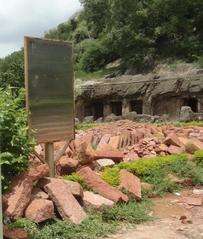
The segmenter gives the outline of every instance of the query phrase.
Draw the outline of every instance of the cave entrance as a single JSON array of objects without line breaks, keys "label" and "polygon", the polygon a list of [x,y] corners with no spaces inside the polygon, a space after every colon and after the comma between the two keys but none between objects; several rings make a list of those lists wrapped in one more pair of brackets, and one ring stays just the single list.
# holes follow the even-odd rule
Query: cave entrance
[{"label": "cave entrance", "polygon": [[92,106],[93,105],[89,104],[85,106],[85,111],[84,115],[85,117],[88,116],[92,116],[93,114],[92,110]]},{"label": "cave entrance", "polygon": [[136,114],[142,114],[143,112],[143,101],[141,100],[134,100],[130,102],[130,111],[134,111],[138,113]]},{"label": "cave entrance", "polygon": [[184,106],[188,106],[191,107],[192,111],[195,113],[199,112],[198,111],[198,100],[197,99],[193,97],[194,98],[188,98],[184,100]]},{"label": "cave entrance", "polygon": [[122,102],[118,101],[116,102],[111,102],[112,113],[116,115],[117,116],[121,116],[122,114]]},{"label": "cave entrance", "polygon": [[94,120],[96,120],[101,117],[104,117],[103,104],[102,102],[94,102],[93,105],[93,112]]}]

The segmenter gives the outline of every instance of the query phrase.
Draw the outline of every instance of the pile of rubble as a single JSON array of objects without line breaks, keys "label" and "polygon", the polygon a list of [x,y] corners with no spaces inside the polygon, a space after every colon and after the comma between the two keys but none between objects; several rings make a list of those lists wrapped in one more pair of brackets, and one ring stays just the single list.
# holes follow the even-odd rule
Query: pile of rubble
[{"label": "pile of rubble", "polygon": [[[103,125],[77,134],[75,140],[70,143],[64,154],[57,162],[56,166],[57,178],[48,178],[48,165],[39,163],[41,162],[34,157],[30,160],[34,166],[26,172],[20,174],[15,177],[11,186],[11,192],[4,195],[4,215],[11,219],[16,219],[21,217],[25,217],[34,222],[39,223],[51,218],[57,210],[62,219],[71,221],[73,223],[78,224],[87,218],[84,207],[91,207],[100,211],[104,207],[111,207],[119,201],[128,202],[128,196],[122,192],[122,188],[126,190],[137,200],[142,200],[141,187],[151,187],[143,183],[134,175],[124,170],[120,170],[120,185],[118,188],[108,185],[100,176],[100,171],[106,167],[110,167],[122,161],[128,162],[132,160],[140,160],[144,157],[150,157],[158,155],[166,155],[184,152],[192,154],[199,149],[203,149],[203,128],[197,127],[191,127],[179,128],[172,126],[163,126],[157,127],[153,125],[149,125],[132,122],[127,120],[120,121]],[[69,175],[76,171],[83,179],[90,191],[84,191],[79,183],[66,180],[59,176],[65,175]],[[44,155],[44,150],[43,145],[37,145],[36,150],[43,159]],[[55,150],[56,154],[64,146],[64,142],[59,142],[55,144]]]}]

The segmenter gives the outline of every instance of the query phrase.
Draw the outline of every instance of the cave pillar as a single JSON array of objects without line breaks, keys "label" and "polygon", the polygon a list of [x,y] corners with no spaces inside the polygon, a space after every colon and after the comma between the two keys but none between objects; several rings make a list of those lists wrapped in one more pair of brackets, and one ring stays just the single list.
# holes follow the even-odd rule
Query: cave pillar
[{"label": "cave pillar", "polygon": [[125,97],[122,102],[122,114],[123,116],[129,113],[130,111],[130,103]]},{"label": "cave pillar", "polygon": [[105,102],[107,103],[104,103],[103,114],[104,112],[104,117],[105,117],[111,114],[112,112],[111,106],[109,102]]}]

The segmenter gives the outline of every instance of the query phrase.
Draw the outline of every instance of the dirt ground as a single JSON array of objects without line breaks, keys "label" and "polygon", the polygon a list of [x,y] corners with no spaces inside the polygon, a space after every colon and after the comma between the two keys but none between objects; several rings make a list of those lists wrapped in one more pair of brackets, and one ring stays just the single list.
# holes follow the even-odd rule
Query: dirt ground
[{"label": "dirt ground", "polygon": [[[161,198],[157,198],[153,199],[153,209],[151,213],[153,216],[154,220],[144,224],[139,225],[134,228],[128,229],[123,229],[121,233],[108,237],[111,239],[203,239],[203,206],[192,206],[181,202],[182,198],[190,196],[195,197],[192,194],[192,190],[185,190],[179,193],[181,195],[169,194]],[[185,218],[185,220],[181,221],[180,218]]]}]

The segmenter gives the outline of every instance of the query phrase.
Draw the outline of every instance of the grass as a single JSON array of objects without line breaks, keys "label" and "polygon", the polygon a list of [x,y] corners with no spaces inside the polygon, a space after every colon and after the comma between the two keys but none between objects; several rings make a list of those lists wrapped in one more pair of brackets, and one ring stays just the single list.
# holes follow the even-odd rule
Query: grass
[{"label": "grass", "polygon": [[90,123],[92,124],[80,124],[76,126],[77,131],[78,130],[82,130],[85,131],[85,130],[99,126],[101,124]]},{"label": "grass", "polygon": [[80,79],[84,81],[92,80],[96,80],[105,78],[106,76],[111,74],[115,72],[118,68],[116,67],[111,67],[113,68],[105,69],[105,68],[98,71],[93,72],[89,72],[88,74],[88,72],[78,71],[75,72],[75,77],[76,79]]},{"label": "grass", "polygon": [[180,127],[194,126],[203,127],[203,121],[193,121],[189,122],[180,122],[174,123],[175,126]]},{"label": "grass", "polygon": [[119,173],[121,169],[125,169],[130,172],[134,174],[140,178],[142,182],[149,183],[153,185],[153,190],[147,191],[144,192],[144,195],[149,196],[152,194],[161,195],[167,192],[172,192],[180,189],[180,186],[173,182],[168,178],[168,175],[171,174],[180,178],[191,178],[195,184],[203,184],[203,168],[193,163],[188,160],[186,155],[182,154],[177,155],[173,155],[161,157],[148,158],[137,161],[135,161],[128,163],[121,163],[117,165],[112,168],[106,168],[102,174],[102,178],[108,183],[113,186],[119,186]]},{"label": "grass", "polygon": [[116,231],[121,222],[125,222],[137,224],[146,221],[150,219],[149,215],[150,203],[144,200],[143,202],[139,203],[131,201],[127,204],[119,204],[114,207],[110,209],[107,209],[100,213],[96,213],[92,211],[88,211],[88,218],[79,225],[75,225],[67,222],[62,221],[55,217],[54,219],[47,222],[43,224],[38,225],[29,221],[26,219],[19,219],[14,223],[9,226],[12,228],[22,228],[26,230],[30,234],[32,239],[92,239],[96,239],[99,237],[104,237]]}]

